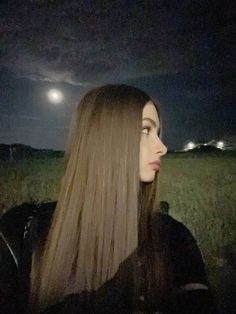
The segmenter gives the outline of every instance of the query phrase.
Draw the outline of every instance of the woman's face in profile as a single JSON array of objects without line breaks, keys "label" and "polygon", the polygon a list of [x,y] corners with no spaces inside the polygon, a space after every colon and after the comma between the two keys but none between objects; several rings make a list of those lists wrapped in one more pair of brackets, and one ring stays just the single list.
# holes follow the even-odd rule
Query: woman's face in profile
[{"label": "woman's face in profile", "polygon": [[160,162],[161,157],[166,154],[167,150],[166,146],[163,143],[158,136],[159,132],[160,124],[158,114],[156,109],[153,103],[150,101],[146,103],[143,109],[142,119],[142,130],[140,144],[140,157],[139,161],[140,181],[145,182],[151,182],[154,180],[156,172],[159,170],[159,166],[150,164],[154,161]]}]

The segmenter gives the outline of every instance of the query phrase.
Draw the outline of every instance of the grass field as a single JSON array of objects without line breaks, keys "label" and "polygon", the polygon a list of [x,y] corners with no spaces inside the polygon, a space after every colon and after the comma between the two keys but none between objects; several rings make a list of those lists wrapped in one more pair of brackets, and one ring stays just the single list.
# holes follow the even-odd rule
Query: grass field
[{"label": "grass field", "polygon": [[191,155],[187,158],[171,155],[163,161],[160,176],[160,198],[168,201],[170,207],[169,214],[175,218],[185,223],[194,235],[201,249],[205,262],[210,282],[215,296],[218,301],[221,308],[221,313],[236,313],[236,303],[235,299],[236,291],[236,190],[236,156],[224,154],[220,155],[208,154],[196,155]]},{"label": "grass field", "polygon": [[[194,235],[201,249],[206,265],[212,289],[221,306],[222,313],[234,313],[235,304],[234,297],[236,293],[236,209],[236,154],[226,152],[219,155],[215,154],[168,154],[163,160],[160,172],[160,199],[168,202],[170,207],[169,214],[178,220],[184,222]],[[38,202],[56,200],[59,191],[60,181],[64,171],[63,159],[32,159],[17,161],[0,161],[0,214],[14,205],[27,201],[33,201]]]}]

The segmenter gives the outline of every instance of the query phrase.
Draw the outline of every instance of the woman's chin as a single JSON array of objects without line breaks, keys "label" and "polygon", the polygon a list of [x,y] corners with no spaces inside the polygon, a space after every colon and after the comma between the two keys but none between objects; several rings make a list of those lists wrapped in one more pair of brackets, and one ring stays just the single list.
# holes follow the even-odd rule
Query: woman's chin
[{"label": "woman's chin", "polygon": [[155,176],[155,172],[152,174],[146,174],[140,175],[140,181],[143,182],[152,182],[154,180]]}]

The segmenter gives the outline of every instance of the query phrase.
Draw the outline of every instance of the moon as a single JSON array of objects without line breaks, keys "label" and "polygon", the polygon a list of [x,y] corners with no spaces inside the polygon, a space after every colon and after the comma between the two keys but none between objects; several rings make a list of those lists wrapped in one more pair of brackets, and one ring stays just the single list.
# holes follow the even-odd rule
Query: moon
[{"label": "moon", "polygon": [[62,92],[60,90],[56,89],[50,89],[47,94],[49,101],[55,104],[57,104],[61,103],[64,98],[64,96]]}]

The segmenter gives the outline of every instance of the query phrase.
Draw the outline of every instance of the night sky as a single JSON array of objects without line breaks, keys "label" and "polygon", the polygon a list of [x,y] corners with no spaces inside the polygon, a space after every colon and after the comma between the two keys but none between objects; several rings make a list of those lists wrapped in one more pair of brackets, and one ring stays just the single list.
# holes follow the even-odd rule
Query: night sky
[{"label": "night sky", "polygon": [[[235,1],[182,0],[128,1],[93,1],[27,0],[9,1],[5,0],[0,3],[0,143],[22,143],[37,148],[48,148],[64,150],[72,114],[77,104],[86,91],[98,85],[109,83],[124,83],[140,87],[160,102],[164,130],[163,140],[169,149],[180,149],[187,140],[199,141],[217,139],[236,142],[235,69],[235,48],[236,28],[234,22],[236,12]],[[54,87],[64,94],[64,101],[57,105],[50,102],[46,93]]]}]

